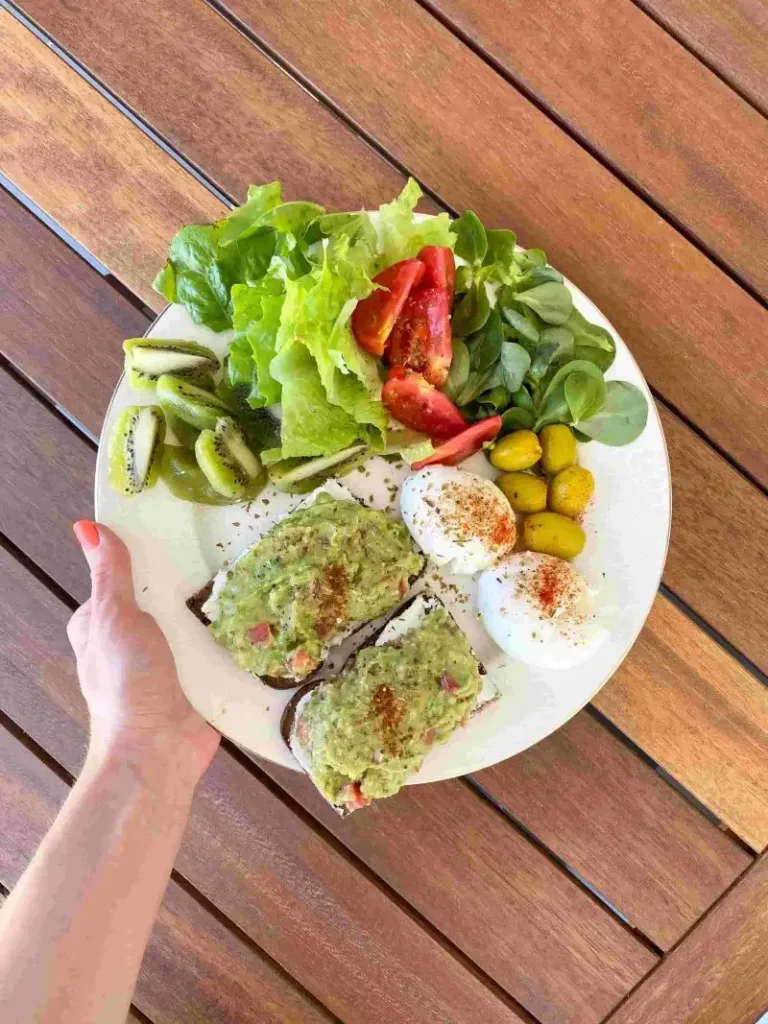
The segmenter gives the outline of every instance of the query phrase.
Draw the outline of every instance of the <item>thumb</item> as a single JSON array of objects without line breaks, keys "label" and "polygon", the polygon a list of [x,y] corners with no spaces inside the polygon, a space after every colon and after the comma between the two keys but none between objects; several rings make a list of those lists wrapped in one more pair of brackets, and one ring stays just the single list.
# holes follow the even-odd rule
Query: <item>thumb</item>
[{"label": "thumb", "polygon": [[74,533],[82,549],[89,566],[91,577],[93,603],[97,606],[110,601],[133,604],[135,603],[130,556],[125,544],[107,527],[85,520],[74,523]]}]

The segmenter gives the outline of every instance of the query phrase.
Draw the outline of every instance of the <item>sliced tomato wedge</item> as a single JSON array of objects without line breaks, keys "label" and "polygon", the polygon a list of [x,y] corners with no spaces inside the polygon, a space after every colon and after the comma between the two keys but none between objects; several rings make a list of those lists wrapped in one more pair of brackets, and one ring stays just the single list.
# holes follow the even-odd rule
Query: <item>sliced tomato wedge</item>
[{"label": "sliced tomato wedge", "polygon": [[423,374],[427,381],[437,387],[443,386],[448,377],[452,355],[450,316],[450,305],[447,293],[444,289],[432,287],[414,290],[406,301],[389,337],[386,347],[386,356],[390,363],[408,368]]},{"label": "sliced tomato wedge", "polygon": [[374,277],[372,282],[381,286],[366,298],[358,302],[352,314],[351,321],[352,330],[359,346],[375,356],[383,355],[387,339],[396,321],[411,290],[419,284],[425,272],[425,265],[419,259],[409,259],[394,264]]},{"label": "sliced tomato wedge", "polygon": [[389,414],[407,427],[425,434],[431,438],[442,440],[449,438],[465,430],[466,422],[458,409],[448,397],[434,387],[419,373],[411,371],[401,366],[395,366],[390,370],[387,381],[382,390],[382,401]]},{"label": "sliced tomato wedge", "polygon": [[456,465],[480,450],[485,443],[494,439],[501,429],[502,419],[500,414],[480,421],[474,424],[443,443],[436,449],[432,455],[411,465],[411,470],[418,470],[427,466],[436,464],[447,465]]},{"label": "sliced tomato wedge", "polygon": [[421,283],[424,288],[434,287],[443,289],[448,294],[449,306],[452,305],[455,288],[455,279],[456,273],[454,255],[450,248],[437,246],[425,246],[419,253],[417,258],[425,264],[425,272]]},{"label": "sliced tomato wedge", "polygon": [[268,645],[272,637],[271,626],[268,621],[263,621],[248,629],[247,634],[249,641],[257,646],[264,646]]}]

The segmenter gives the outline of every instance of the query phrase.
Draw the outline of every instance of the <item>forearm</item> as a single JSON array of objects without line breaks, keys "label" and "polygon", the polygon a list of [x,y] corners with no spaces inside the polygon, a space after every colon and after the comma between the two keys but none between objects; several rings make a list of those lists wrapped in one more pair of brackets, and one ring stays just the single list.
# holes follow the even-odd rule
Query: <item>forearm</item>
[{"label": "forearm", "polygon": [[179,750],[153,742],[148,750],[127,749],[117,744],[92,746],[82,773],[56,821],[0,915],[0,1019],[20,1024],[124,1024],[145,947],[183,834],[198,773]]}]

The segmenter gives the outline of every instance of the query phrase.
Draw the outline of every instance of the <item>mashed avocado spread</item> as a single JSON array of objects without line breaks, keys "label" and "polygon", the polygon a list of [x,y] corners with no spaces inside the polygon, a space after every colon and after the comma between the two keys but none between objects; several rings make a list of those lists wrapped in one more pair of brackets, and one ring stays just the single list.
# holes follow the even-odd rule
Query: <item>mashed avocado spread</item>
[{"label": "mashed avocado spread", "polygon": [[226,579],[217,596],[217,613],[209,628],[217,640],[231,652],[239,666],[255,674],[303,679],[322,662],[330,646],[344,635],[352,624],[365,622],[385,614],[403,600],[411,578],[421,570],[424,560],[415,550],[406,527],[383,513],[321,492],[310,506],[300,508],[275,525],[263,538],[228,570]]},{"label": "mashed avocado spread", "polygon": [[446,610],[439,606],[395,642],[360,649],[351,667],[334,680],[321,684],[311,692],[296,716],[294,742],[301,744],[313,782],[328,801],[337,806],[359,806],[374,799],[394,795],[420,766],[431,748],[446,741],[474,710],[482,685],[478,662],[470,648],[469,641]]}]

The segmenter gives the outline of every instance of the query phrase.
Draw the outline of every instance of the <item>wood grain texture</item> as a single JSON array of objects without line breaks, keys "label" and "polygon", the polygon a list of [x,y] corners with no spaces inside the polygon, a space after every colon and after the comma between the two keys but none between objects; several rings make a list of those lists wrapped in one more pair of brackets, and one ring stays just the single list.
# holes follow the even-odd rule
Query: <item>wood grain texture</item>
[{"label": "wood grain texture", "polygon": [[665,26],[761,109],[768,115],[768,6],[764,0],[638,0],[638,5],[651,13]]},{"label": "wood grain texture", "polygon": [[473,776],[475,781],[549,848],[600,891],[638,929],[663,949],[669,949],[753,860],[749,855],[686,802],[647,765],[585,710],[557,732],[524,753]]},{"label": "wood grain texture", "polygon": [[305,0],[286,0],[278,5],[256,0],[228,0],[226,5],[290,64],[303,72],[351,117],[447,201],[459,208],[472,207],[489,226],[516,228],[524,245],[542,245],[552,261],[597,303],[627,341],[649,380],[674,404],[763,481],[768,481],[768,367],[759,354],[768,323],[768,313],[534,106],[412,0],[364,0],[352,5],[335,0],[318,7]]},{"label": "wood grain texture", "polygon": [[[473,1021],[478,1013],[493,1021],[518,1019],[492,997],[399,910],[240,765],[222,751],[200,786],[178,868],[190,881],[341,1018],[362,1021],[412,1020],[415,1006],[425,1020]],[[457,782],[448,786],[421,788],[365,818],[380,832],[359,853],[372,869],[386,878],[395,863],[402,894],[518,997],[536,1006],[541,1021],[598,1021],[652,965],[655,957],[507,824],[485,802]],[[0,596],[0,708],[74,773],[82,761],[86,739],[85,715],[63,629],[68,614],[52,596],[9,557],[0,552],[0,572],[9,583]],[[377,1004],[375,1010],[360,1003],[361,992]],[[440,883],[425,884],[440,865]],[[411,856],[401,857],[405,834]],[[495,944],[485,942],[490,927]],[[507,867],[499,873],[500,856]]]},{"label": "wood grain texture", "polygon": [[[681,892],[677,896],[678,901],[670,916],[669,924],[658,918],[656,905],[651,898],[643,922],[652,938],[661,945],[665,944],[673,930],[680,927],[697,902],[704,906],[713,897],[718,870],[716,865],[708,874],[707,857],[698,865],[694,848],[686,861],[681,855],[679,867]],[[623,843],[615,843],[601,854],[595,850],[593,864],[583,870],[585,878],[602,890],[608,889],[616,905],[634,921],[636,906],[628,897],[628,888],[622,877],[621,870]],[[651,893],[658,891],[659,882],[654,879],[660,854],[654,838],[650,835],[647,845],[636,842],[636,868],[639,876],[645,868]],[[637,809],[631,806],[627,812],[630,817],[627,827],[634,827],[636,836],[641,837],[646,821],[642,809],[648,806],[656,806],[658,799],[651,785],[649,793],[637,784]],[[557,835],[551,834],[547,840],[559,854],[569,851],[571,823],[564,815]],[[596,806],[596,820],[605,822],[603,833],[607,836],[612,826],[609,802],[604,807],[600,800],[601,785],[591,803]],[[23,624],[27,619],[38,617],[35,610],[21,606],[19,610],[14,635],[25,635]],[[17,678],[4,698],[12,701],[24,692],[23,678]],[[45,670],[55,675],[60,669],[61,660],[68,665],[69,651],[65,642],[57,664]],[[61,551],[76,557],[74,544],[65,534],[59,547]],[[719,835],[709,858],[717,864],[723,851],[717,844],[722,840]],[[579,788],[579,765],[571,767],[574,775],[569,788]],[[84,567],[77,561],[82,576],[80,592],[85,593],[87,586]],[[617,749],[614,755],[618,764],[622,762],[621,744],[611,738]],[[703,871],[703,878],[698,882],[690,878],[691,871]],[[727,857],[720,863],[724,878],[727,873]],[[37,651],[37,658],[46,666],[43,651]],[[686,431],[694,444],[702,444],[690,432]],[[674,730],[685,727],[676,722],[669,726]],[[14,705],[10,712],[14,715],[22,713]],[[23,449],[19,457],[23,462],[27,462]],[[48,565],[55,576],[57,570],[55,565]],[[684,810],[680,824],[681,829],[686,819]],[[77,751],[84,740],[78,736]],[[58,385],[54,383],[53,388],[56,394]],[[76,757],[76,752],[70,752],[70,757]],[[15,678],[8,672],[8,680]],[[694,832],[689,837],[695,842]],[[590,758],[587,750],[583,757]],[[711,642],[702,637],[701,642]],[[621,867],[616,873],[616,865]]]},{"label": "wood grain texture", "polygon": [[662,407],[660,412],[668,449],[673,482],[672,529],[663,582],[762,670],[768,674],[768,616],[764,613],[768,603],[768,502],[755,487],[695,435],[680,419]]},{"label": "wood grain texture", "polygon": [[145,6],[137,19],[134,0],[27,0],[19,6],[57,39],[192,162],[203,169],[220,188],[239,200],[249,183],[280,179],[291,198],[311,197],[335,209],[354,209],[386,201],[401,187],[402,175],[375,156],[363,140],[344,126],[201,0],[180,4],[165,0]]},{"label": "wood grain texture", "polygon": [[[331,1016],[304,995],[271,964],[218,921],[177,884],[170,881],[143,960],[134,1000],[137,1007],[155,1021],[183,1021],[187,1024],[317,1024],[331,1020]],[[9,888],[13,886],[31,859],[67,795],[69,787],[6,730],[0,726],[0,880]]]},{"label": "wood grain texture", "polygon": [[5,370],[0,367],[0,403],[3,437],[0,447],[0,530],[80,601],[88,595],[81,567],[82,558],[72,543],[61,544],[73,521],[88,516],[92,512],[94,455],[91,448],[74,435],[73,430],[34,397]]},{"label": "wood grain texture", "polygon": [[[122,339],[143,334],[149,323],[148,318],[8,193],[0,189],[0,350],[21,372],[36,383],[94,435],[98,435],[114,383],[122,368]],[[64,403],[48,390],[54,382],[59,385],[55,390],[66,391]]]},{"label": "wood grain texture", "polygon": [[657,599],[643,633],[620,669],[594,699],[593,704],[758,852],[768,845],[768,690],[715,643],[702,640],[702,633],[684,614],[662,598]]},{"label": "wood grain texture", "polygon": [[[170,238],[182,223],[212,221],[226,208],[210,193],[21,24],[4,9],[0,13],[0,45],[3,55],[4,88],[0,97],[0,170],[92,253],[98,247],[105,265],[152,308],[161,310],[166,302],[152,290],[147,267],[160,268]],[[103,135],[105,112],[110,131]]]},{"label": "wood grain texture", "polygon": [[764,242],[768,229],[768,193],[765,188],[765,153],[768,149],[768,121],[629,0],[547,0],[534,4],[519,0],[432,0],[432,6],[492,57],[570,127],[757,290],[768,297],[768,259]]},{"label": "wood grain texture", "polygon": [[609,1020],[610,1024],[719,1024],[755,1024],[768,1006],[768,972],[765,968],[765,955],[768,944],[768,856],[763,856],[739,883],[669,956],[651,976]]},{"label": "wood grain texture", "polygon": [[[532,857],[528,841],[488,804],[478,801],[475,791],[459,780],[428,786],[408,787],[392,800],[378,803],[367,813],[341,821],[303,775],[259,760],[261,767],[344,844],[413,905],[541,1021],[587,1020],[613,997],[611,991],[601,985],[582,937],[574,935],[571,921],[577,916],[599,933],[598,906],[575,896],[575,889],[565,875],[557,882],[551,876],[551,864],[544,856]],[[619,965],[613,962],[603,965],[614,975]],[[580,962],[577,975],[570,966],[575,957]],[[540,965],[547,963],[549,972],[543,976]],[[605,947],[605,937],[597,937],[598,944]],[[634,965],[644,960],[632,955]],[[655,958],[646,952],[648,965]],[[581,984],[580,998],[574,995]],[[563,947],[556,935],[562,933]]]},{"label": "wood grain texture", "polygon": [[[675,480],[674,533],[667,582],[709,622],[759,664],[766,666],[766,617],[761,613],[768,573],[754,572],[765,526],[766,507],[761,495],[707,450],[700,440],[671,415],[665,415]],[[226,22],[202,4],[191,4],[183,16],[196,31],[203,32],[222,72],[211,91],[192,95],[187,83],[196,73],[186,49],[179,44],[186,30],[178,26],[179,38],[164,28],[164,17],[173,25],[180,16],[175,5],[158,4],[150,15],[154,31],[147,36],[123,0],[108,0],[109,19],[95,16],[95,0],[81,4],[75,18],[71,1],[55,6],[44,0],[32,0],[30,9],[82,57],[90,57],[94,69],[145,116],[167,118],[160,124],[166,134],[174,130],[177,144],[201,138],[194,130],[202,117],[202,108],[185,104],[203,104],[209,112],[207,123],[215,136],[215,125],[229,125],[218,83],[226,81],[229,66],[245,59],[242,40]],[[72,375],[52,372],[77,358],[70,346],[77,337],[64,330],[61,337],[50,333],[45,346],[53,352],[51,374],[38,362],[36,381],[83,422],[94,423],[103,408],[104,384],[93,387],[94,410],[85,405],[86,392]],[[227,135],[207,155],[209,173],[227,170],[238,178],[230,184],[242,190],[250,179],[250,164],[259,160],[259,137],[243,138],[233,154],[224,150]],[[366,192],[358,197],[360,204],[371,205],[395,185],[390,168],[370,150],[364,149],[358,180]],[[243,75],[227,84],[234,120],[247,115],[237,104],[258,105],[258,75],[252,83]],[[99,146],[117,151],[124,120],[105,102],[100,109]],[[104,357],[99,363],[108,387],[114,379],[119,352],[112,347],[113,329],[107,324],[109,340],[94,342]],[[713,538],[730,555],[702,568],[699,534]],[[143,70],[146,62],[164,67],[163,92],[153,100]],[[47,308],[68,323],[65,293],[51,290]],[[13,278],[16,306],[23,307],[26,289],[35,286],[28,276]],[[132,233],[143,235],[145,211],[138,202],[131,209]],[[296,168],[288,160],[282,168],[270,165],[270,171],[290,180],[300,195],[304,186],[290,177]],[[151,261],[134,270],[149,281],[163,256],[164,244]],[[99,260],[109,261],[109,238],[103,243],[95,233],[90,242]],[[35,251],[45,281],[57,272],[43,252]],[[113,50],[114,26],[120,26],[120,55]],[[86,183],[93,189],[99,189],[98,166]],[[713,502],[708,480],[716,476],[718,500]],[[743,548],[755,552],[755,558],[729,557]],[[347,129],[338,126],[340,150]],[[76,177],[90,169],[76,167]],[[180,121],[172,128],[177,111]]]},{"label": "wood grain texture", "polygon": [[[517,227],[525,244],[542,244],[555,262],[600,305],[629,343],[652,383],[762,480],[768,480],[768,455],[763,440],[768,424],[768,384],[758,342],[768,327],[768,313],[428,14],[409,0],[369,0],[353,6],[331,2],[319,8],[298,0],[271,6],[255,0],[234,0],[228,6],[424,180],[457,207],[473,206],[489,225]],[[198,123],[184,112],[176,122],[175,110],[189,110],[189,83],[198,80],[198,66],[167,26],[179,17],[168,2],[155,5],[154,33],[148,38],[125,0],[87,1],[81,23],[51,1],[33,0],[25,6],[46,29],[58,30],[77,57],[96,68],[106,84],[151,120],[158,115],[166,135],[173,119],[174,140],[186,151],[199,136]],[[237,119],[236,94],[248,88],[242,78],[228,78],[231,38],[212,22],[205,39],[220,78],[227,81],[227,103],[215,88],[205,124]],[[371,149],[361,151],[352,181],[374,182],[384,172],[387,179],[371,193],[354,193],[360,202],[371,203],[393,184],[392,171]],[[263,140],[240,136],[234,153],[216,146],[204,168],[213,177],[241,158],[256,162]],[[163,62],[175,67],[150,107],[145,94]],[[120,115],[99,99],[103,147]],[[327,201],[308,178],[296,184],[296,193]],[[347,129],[337,124],[338,138],[330,154],[347,152]],[[133,278],[154,274],[165,245],[145,270],[133,269]],[[349,173],[348,162],[327,165],[340,179]],[[199,0],[185,7],[184,17],[198,17]],[[294,181],[291,161],[274,170]],[[119,53],[115,56],[113,24],[121,25]],[[247,168],[240,181],[241,192],[254,176]],[[153,75],[142,72],[151,54]],[[212,92],[201,91],[200,104]]]}]

